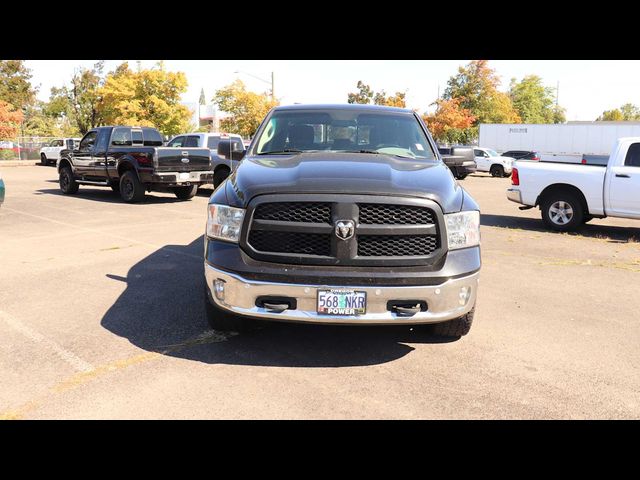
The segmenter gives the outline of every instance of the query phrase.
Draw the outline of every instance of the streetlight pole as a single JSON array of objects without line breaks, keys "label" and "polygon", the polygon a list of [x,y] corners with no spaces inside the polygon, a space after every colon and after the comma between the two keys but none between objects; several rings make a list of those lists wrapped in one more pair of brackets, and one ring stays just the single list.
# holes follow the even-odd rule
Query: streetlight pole
[{"label": "streetlight pole", "polygon": [[271,75],[271,92],[272,102],[275,102],[274,77],[274,73],[272,70]]},{"label": "streetlight pole", "polygon": [[272,101],[275,101],[274,80],[274,73],[272,70],[271,75],[271,81],[262,78],[254,75],[247,72],[241,71],[238,70],[233,73],[242,73],[257,79],[263,82],[271,85],[271,97]]}]

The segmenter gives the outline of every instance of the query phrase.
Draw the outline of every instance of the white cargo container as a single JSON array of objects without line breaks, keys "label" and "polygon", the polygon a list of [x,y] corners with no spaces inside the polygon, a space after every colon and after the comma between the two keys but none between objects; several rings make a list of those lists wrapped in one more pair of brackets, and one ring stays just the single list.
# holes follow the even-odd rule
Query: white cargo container
[{"label": "white cargo container", "polygon": [[535,151],[539,153],[542,161],[574,162],[579,163],[584,156],[607,157],[618,139],[622,137],[640,137],[640,122],[569,122],[565,124],[480,124],[478,146],[493,149],[501,153],[511,150],[520,150]]}]

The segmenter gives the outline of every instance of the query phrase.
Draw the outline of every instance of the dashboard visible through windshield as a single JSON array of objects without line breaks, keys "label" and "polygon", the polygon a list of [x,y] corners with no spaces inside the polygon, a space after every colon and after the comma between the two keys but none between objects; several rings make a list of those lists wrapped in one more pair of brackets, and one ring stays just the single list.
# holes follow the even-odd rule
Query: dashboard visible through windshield
[{"label": "dashboard visible through windshield", "polygon": [[387,154],[399,157],[435,161],[436,157],[425,134],[414,115],[386,113],[364,113],[360,111],[338,110],[327,110],[307,111],[278,111],[274,112],[260,133],[253,155],[293,154],[303,152],[317,152],[321,151],[341,153],[351,152],[377,154]]}]

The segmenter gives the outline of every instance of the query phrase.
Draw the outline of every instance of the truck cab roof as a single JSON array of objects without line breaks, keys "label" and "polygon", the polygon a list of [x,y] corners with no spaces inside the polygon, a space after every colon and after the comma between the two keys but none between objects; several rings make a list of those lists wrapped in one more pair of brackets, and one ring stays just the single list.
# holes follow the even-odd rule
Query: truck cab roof
[{"label": "truck cab roof", "polygon": [[404,108],[378,105],[362,104],[350,104],[299,104],[279,106],[274,108],[275,111],[316,110],[314,109],[323,110],[329,109],[334,110],[359,110],[369,112],[377,112],[404,113],[413,114],[413,110]]}]

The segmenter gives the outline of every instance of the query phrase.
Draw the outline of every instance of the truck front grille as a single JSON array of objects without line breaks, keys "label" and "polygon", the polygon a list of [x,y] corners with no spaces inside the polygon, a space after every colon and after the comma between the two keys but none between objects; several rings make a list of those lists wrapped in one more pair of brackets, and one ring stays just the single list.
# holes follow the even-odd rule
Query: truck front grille
[{"label": "truck front grille", "polygon": [[[257,259],[287,264],[321,264],[358,266],[429,265],[435,263],[445,252],[441,236],[444,230],[442,213],[437,203],[427,200],[349,195],[322,196],[290,195],[261,196],[250,204],[246,218],[248,225],[240,243],[250,256]],[[355,226],[352,236],[346,239],[340,238],[336,226],[338,222],[351,220]],[[301,197],[309,197],[310,201],[296,201]]]}]

